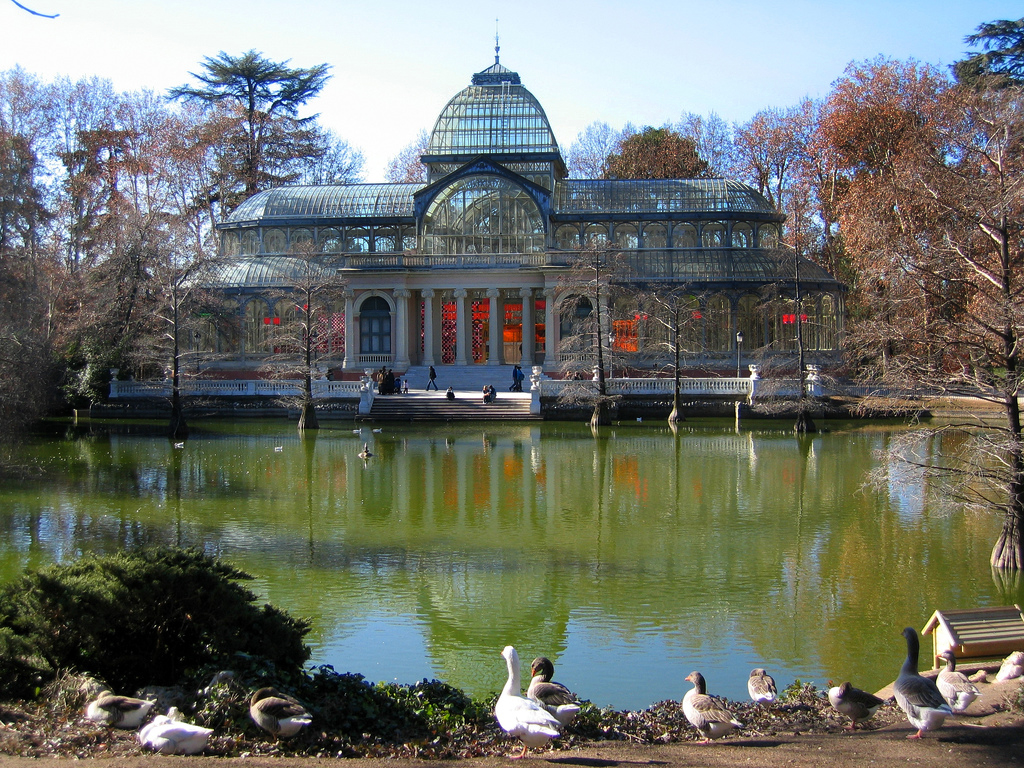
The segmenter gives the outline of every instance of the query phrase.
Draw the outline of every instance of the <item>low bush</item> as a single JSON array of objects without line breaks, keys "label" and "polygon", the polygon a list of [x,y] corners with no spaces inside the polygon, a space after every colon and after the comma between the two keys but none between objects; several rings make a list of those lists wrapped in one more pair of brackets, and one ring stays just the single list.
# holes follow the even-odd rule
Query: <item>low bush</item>
[{"label": "low bush", "polygon": [[28,696],[63,669],[97,676],[118,691],[129,691],[145,685],[172,685],[211,665],[232,666],[240,653],[259,658],[285,673],[298,673],[310,654],[303,641],[310,625],[268,605],[258,605],[256,595],[239,583],[253,577],[196,549],[157,547],[106,556],[86,556],[74,563],[38,569],[0,588],[0,685],[10,695]]}]

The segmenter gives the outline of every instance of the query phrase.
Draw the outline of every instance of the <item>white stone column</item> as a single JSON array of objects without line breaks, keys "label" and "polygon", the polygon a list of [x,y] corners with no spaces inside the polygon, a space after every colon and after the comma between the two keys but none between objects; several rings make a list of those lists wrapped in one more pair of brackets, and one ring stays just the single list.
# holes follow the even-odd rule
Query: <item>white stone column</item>
[{"label": "white stone column", "polygon": [[434,332],[434,308],[433,299],[436,293],[431,289],[427,289],[420,292],[424,302],[423,321],[423,336],[424,340],[422,365],[427,366],[435,365]]},{"label": "white stone column", "polygon": [[355,296],[353,291],[347,289],[343,295],[345,300],[344,313],[344,340],[345,350],[342,365],[343,370],[350,370],[358,367],[358,350],[356,349],[354,321],[354,310]]},{"label": "white stone column", "polygon": [[495,288],[487,289],[486,295],[489,299],[489,308],[488,335],[489,347],[487,365],[500,365],[503,361],[503,320],[501,316],[499,299],[500,291]]},{"label": "white stone column", "polygon": [[532,288],[521,288],[519,294],[522,302],[521,321],[521,344],[522,348],[520,364],[524,372],[529,371],[534,364],[535,340],[534,302]]},{"label": "white stone column", "polygon": [[396,327],[393,331],[395,338],[395,352],[393,366],[404,372],[410,365],[409,354],[409,324],[408,301],[411,296],[411,291],[407,289],[395,289],[393,293],[396,305]]},{"label": "white stone column", "polygon": [[454,291],[453,295],[456,301],[456,348],[455,365],[460,365],[464,366],[468,364],[467,347],[467,330],[466,301],[467,293],[466,289],[459,288]]},{"label": "white stone column", "polygon": [[560,341],[559,327],[555,305],[555,290],[547,287],[544,291],[545,303],[545,348],[544,369],[553,370],[558,367],[558,348]]}]

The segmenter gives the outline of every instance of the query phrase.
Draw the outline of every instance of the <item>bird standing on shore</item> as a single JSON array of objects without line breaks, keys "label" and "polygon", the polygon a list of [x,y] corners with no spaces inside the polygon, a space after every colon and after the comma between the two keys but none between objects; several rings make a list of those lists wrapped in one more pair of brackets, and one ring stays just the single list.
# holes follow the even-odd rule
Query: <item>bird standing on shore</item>
[{"label": "bird standing on shore", "polygon": [[831,687],[828,692],[828,698],[833,708],[851,719],[851,724],[845,729],[852,731],[856,730],[857,723],[869,720],[884,702],[881,698],[855,687],[849,682],[844,682],[839,686]]},{"label": "bird standing on shore", "polygon": [[560,736],[562,725],[547,709],[537,702],[522,696],[521,689],[518,654],[513,646],[506,646],[501,654],[506,661],[508,672],[508,678],[496,703],[494,711],[499,724],[508,734],[520,739],[523,744],[523,751],[513,758],[521,758],[526,756],[528,748],[544,746],[552,739]]},{"label": "bird standing on shore", "polygon": [[940,655],[947,660],[947,666],[937,675],[936,683],[940,692],[949,704],[954,713],[960,713],[966,710],[969,706],[980,694],[979,688],[962,673],[956,670],[956,657],[952,651],[947,650]]},{"label": "bird standing on shore", "polygon": [[734,729],[743,726],[727,708],[722,700],[706,693],[706,682],[701,673],[694,671],[685,679],[694,684],[694,688],[688,691],[683,698],[683,710],[687,720],[705,736],[703,743],[708,744],[711,740],[725,736]]},{"label": "bird standing on shore", "polygon": [[940,728],[947,717],[952,715],[952,711],[933,680],[921,676],[918,672],[919,648],[919,639],[915,629],[908,627],[902,631],[907,643],[907,657],[894,684],[894,694],[897,701],[906,714],[909,722],[918,730],[906,738],[920,739],[926,731]]},{"label": "bird standing on shore", "polygon": [[775,702],[777,695],[777,690],[775,680],[762,668],[755,668],[751,672],[747,682],[748,693],[753,701],[758,704]]},{"label": "bird standing on shore", "polygon": [[553,663],[546,657],[541,656],[534,659],[531,665],[531,680],[527,692],[527,697],[541,704],[564,726],[568,726],[581,709],[579,702],[576,697],[566,686],[551,680],[554,673]]}]

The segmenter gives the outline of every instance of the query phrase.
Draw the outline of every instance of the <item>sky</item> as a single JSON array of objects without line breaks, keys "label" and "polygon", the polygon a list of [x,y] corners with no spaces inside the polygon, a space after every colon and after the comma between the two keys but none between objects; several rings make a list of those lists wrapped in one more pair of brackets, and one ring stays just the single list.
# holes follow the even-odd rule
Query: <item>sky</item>
[{"label": "sky", "polygon": [[545,109],[563,153],[589,123],[601,120],[618,129],[627,124],[660,126],[678,121],[682,113],[717,114],[729,122],[746,122],[760,109],[793,106],[806,97],[824,97],[849,63],[883,56],[947,67],[970,51],[963,39],[983,22],[1024,17],[1021,3],[990,0],[717,0],[256,0],[18,0],[36,12],[60,15],[52,20],[29,14],[8,0],[0,0],[0,72],[18,66],[48,82],[58,77],[109,79],[119,91],[151,90],[159,93],[191,81],[205,57],[257,50],[267,58],[301,68],[328,62],[333,77],[306,111],[366,156],[365,182],[383,181],[387,163],[425,129],[429,131],[446,103],[493,61],[497,28],[501,63],[516,72]]}]

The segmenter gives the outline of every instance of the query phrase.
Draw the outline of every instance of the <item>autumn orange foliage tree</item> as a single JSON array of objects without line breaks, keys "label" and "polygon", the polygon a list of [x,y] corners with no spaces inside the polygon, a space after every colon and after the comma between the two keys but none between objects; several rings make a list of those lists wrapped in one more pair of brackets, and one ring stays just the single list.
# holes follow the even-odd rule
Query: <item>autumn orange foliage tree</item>
[{"label": "autumn orange foliage tree", "polygon": [[981,507],[1001,509],[1005,525],[990,557],[994,568],[1024,569],[1024,453],[1018,397],[1022,382],[1021,349],[1024,330],[1024,90],[1018,87],[976,91],[962,87],[931,67],[882,59],[849,67],[846,77],[834,87],[820,127],[848,177],[839,205],[841,226],[860,278],[861,320],[851,325],[852,346],[868,364],[874,354],[882,380],[902,386],[915,385],[991,399],[1003,406],[1003,424],[956,425],[972,438],[958,449],[931,456],[896,447],[931,478],[946,480],[957,497]]}]

